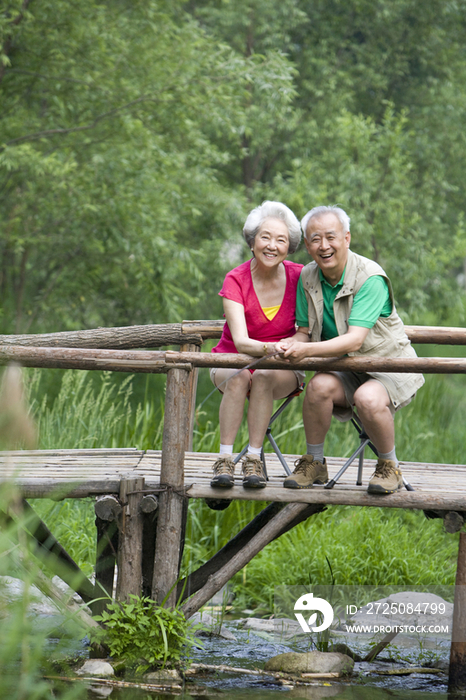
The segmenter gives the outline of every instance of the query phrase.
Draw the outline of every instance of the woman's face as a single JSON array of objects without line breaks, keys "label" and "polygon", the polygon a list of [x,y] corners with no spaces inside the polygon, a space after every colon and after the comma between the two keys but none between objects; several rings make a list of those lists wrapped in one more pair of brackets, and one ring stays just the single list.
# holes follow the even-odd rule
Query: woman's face
[{"label": "woman's face", "polygon": [[258,264],[269,268],[277,266],[286,259],[289,247],[289,233],[286,224],[280,219],[269,217],[263,221],[258,232],[255,237],[252,249],[255,258]]}]

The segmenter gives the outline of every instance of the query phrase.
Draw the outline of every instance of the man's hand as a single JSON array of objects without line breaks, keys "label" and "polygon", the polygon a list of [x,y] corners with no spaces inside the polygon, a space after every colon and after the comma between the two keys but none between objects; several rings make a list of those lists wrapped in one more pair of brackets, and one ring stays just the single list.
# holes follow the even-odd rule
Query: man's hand
[{"label": "man's hand", "polygon": [[290,360],[299,361],[309,356],[309,343],[299,341],[292,339],[286,339],[276,343],[276,349],[281,352],[284,358]]}]

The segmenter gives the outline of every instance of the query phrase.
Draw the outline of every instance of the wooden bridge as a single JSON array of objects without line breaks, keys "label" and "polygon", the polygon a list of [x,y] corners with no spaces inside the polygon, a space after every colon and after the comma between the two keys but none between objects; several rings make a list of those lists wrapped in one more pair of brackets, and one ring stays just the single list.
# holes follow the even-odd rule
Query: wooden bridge
[{"label": "wooden bridge", "polygon": [[[117,599],[125,599],[131,594],[149,594],[160,602],[167,596],[170,605],[181,595],[185,615],[189,617],[270,541],[330,504],[423,509],[445,518],[446,528],[452,532],[461,528],[466,510],[466,465],[429,464],[409,462],[401,463],[403,474],[413,487],[385,497],[366,494],[367,481],[374,468],[374,460],[365,460],[364,485],[356,486],[356,466],[351,466],[331,490],[316,486],[305,490],[283,489],[284,470],[276,456],[267,454],[268,485],[259,491],[242,489],[239,473],[234,487],[225,491],[210,488],[211,468],[216,455],[191,452],[198,367],[245,367],[251,360],[250,356],[201,353],[203,340],[220,336],[223,321],[195,321],[178,324],[107,329],[28,336],[0,336],[0,365],[15,361],[25,366],[107,370],[132,372],[167,373],[167,383],[162,451],[127,449],[32,451],[5,452],[0,455],[0,482],[15,484],[27,513],[31,513],[29,533],[35,540],[39,552],[54,553],[48,562],[88,602],[102,591],[112,596],[114,564],[118,564]],[[269,502],[262,512],[208,562],[182,582],[178,581],[189,498],[248,499]],[[27,498],[78,498],[95,496],[98,549],[95,588],[29,507]],[[398,371],[432,373],[466,373],[466,359],[442,358],[386,359],[361,357],[338,359],[312,358],[292,365],[305,370]],[[466,328],[407,327],[408,336],[416,343],[466,345]],[[458,564],[456,612],[466,609],[466,535],[461,532]],[[452,676],[466,685],[466,643],[452,642]],[[289,368],[289,363],[275,358],[261,360],[257,368]],[[346,460],[332,456],[328,460],[331,478]],[[178,345],[181,350],[147,351],[142,349]],[[461,622],[457,614],[455,626],[466,636],[466,621]],[[299,455],[284,455],[290,466]]]}]

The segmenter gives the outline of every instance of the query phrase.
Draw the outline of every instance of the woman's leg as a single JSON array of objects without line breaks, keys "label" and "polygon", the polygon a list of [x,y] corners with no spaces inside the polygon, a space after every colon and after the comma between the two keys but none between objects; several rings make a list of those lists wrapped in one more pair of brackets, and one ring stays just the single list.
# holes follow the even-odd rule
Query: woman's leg
[{"label": "woman's leg", "polygon": [[221,368],[216,371],[214,379],[215,386],[219,387],[223,395],[219,412],[220,434],[220,444],[233,445],[243,417],[244,404],[249,390],[251,374],[248,370],[243,371],[235,376],[236,370],[232,369]]},{"label": "woman's leg", "polygon": [[256,370],[252,375],[252,384],[250,393],[248,415],[249,445],[255,448],[261,448],[273,409],[273,401],[284,398],[297,388],[298,382],[296,375],[290,370]]}]

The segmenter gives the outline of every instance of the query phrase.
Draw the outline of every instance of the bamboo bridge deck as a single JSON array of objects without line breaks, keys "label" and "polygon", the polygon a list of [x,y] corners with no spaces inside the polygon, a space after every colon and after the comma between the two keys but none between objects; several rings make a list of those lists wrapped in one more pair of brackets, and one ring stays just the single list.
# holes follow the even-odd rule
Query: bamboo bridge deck
[{"label": "bamboo bridge deck", "polygon": [[[210,488],[212,465],[216,455],[209,453],[186,452],[184,467],[184,491],[189,498],[218,498],[280,502],[296,502],[314,504],[372,506],[466,511],[466,465],[401,462],[403,474],[415,491],[404,490],[388,496],[371,496],[366,493],[367,484],[376,462],[372,459],[364,459],[363,486],[356,486],[357,460],[352,464],[332,490],[315,485],[312,489],[294,490],[283,488],[284,470],[274,453],[266,454],[266,460],[269,482],[266,488],[258,490],[243,489],[241,483],[240,466],[236,471],[235,487],[227,490]],[[121,478],[144,478],[144,491],[156,493],[163,489],[160,482],[161,451],[126,449],[111,449],[21,451],[0,453],[0,483],[13,480],[25,498],[49,497],[56,498],[72,497],[76,498],[104,494],[119,493]],[[344,458],[329,457],[328,464],[330,477],[334,476],[345,462]],[[285,455],[286,462],[291,466],[298,455]]]}]

